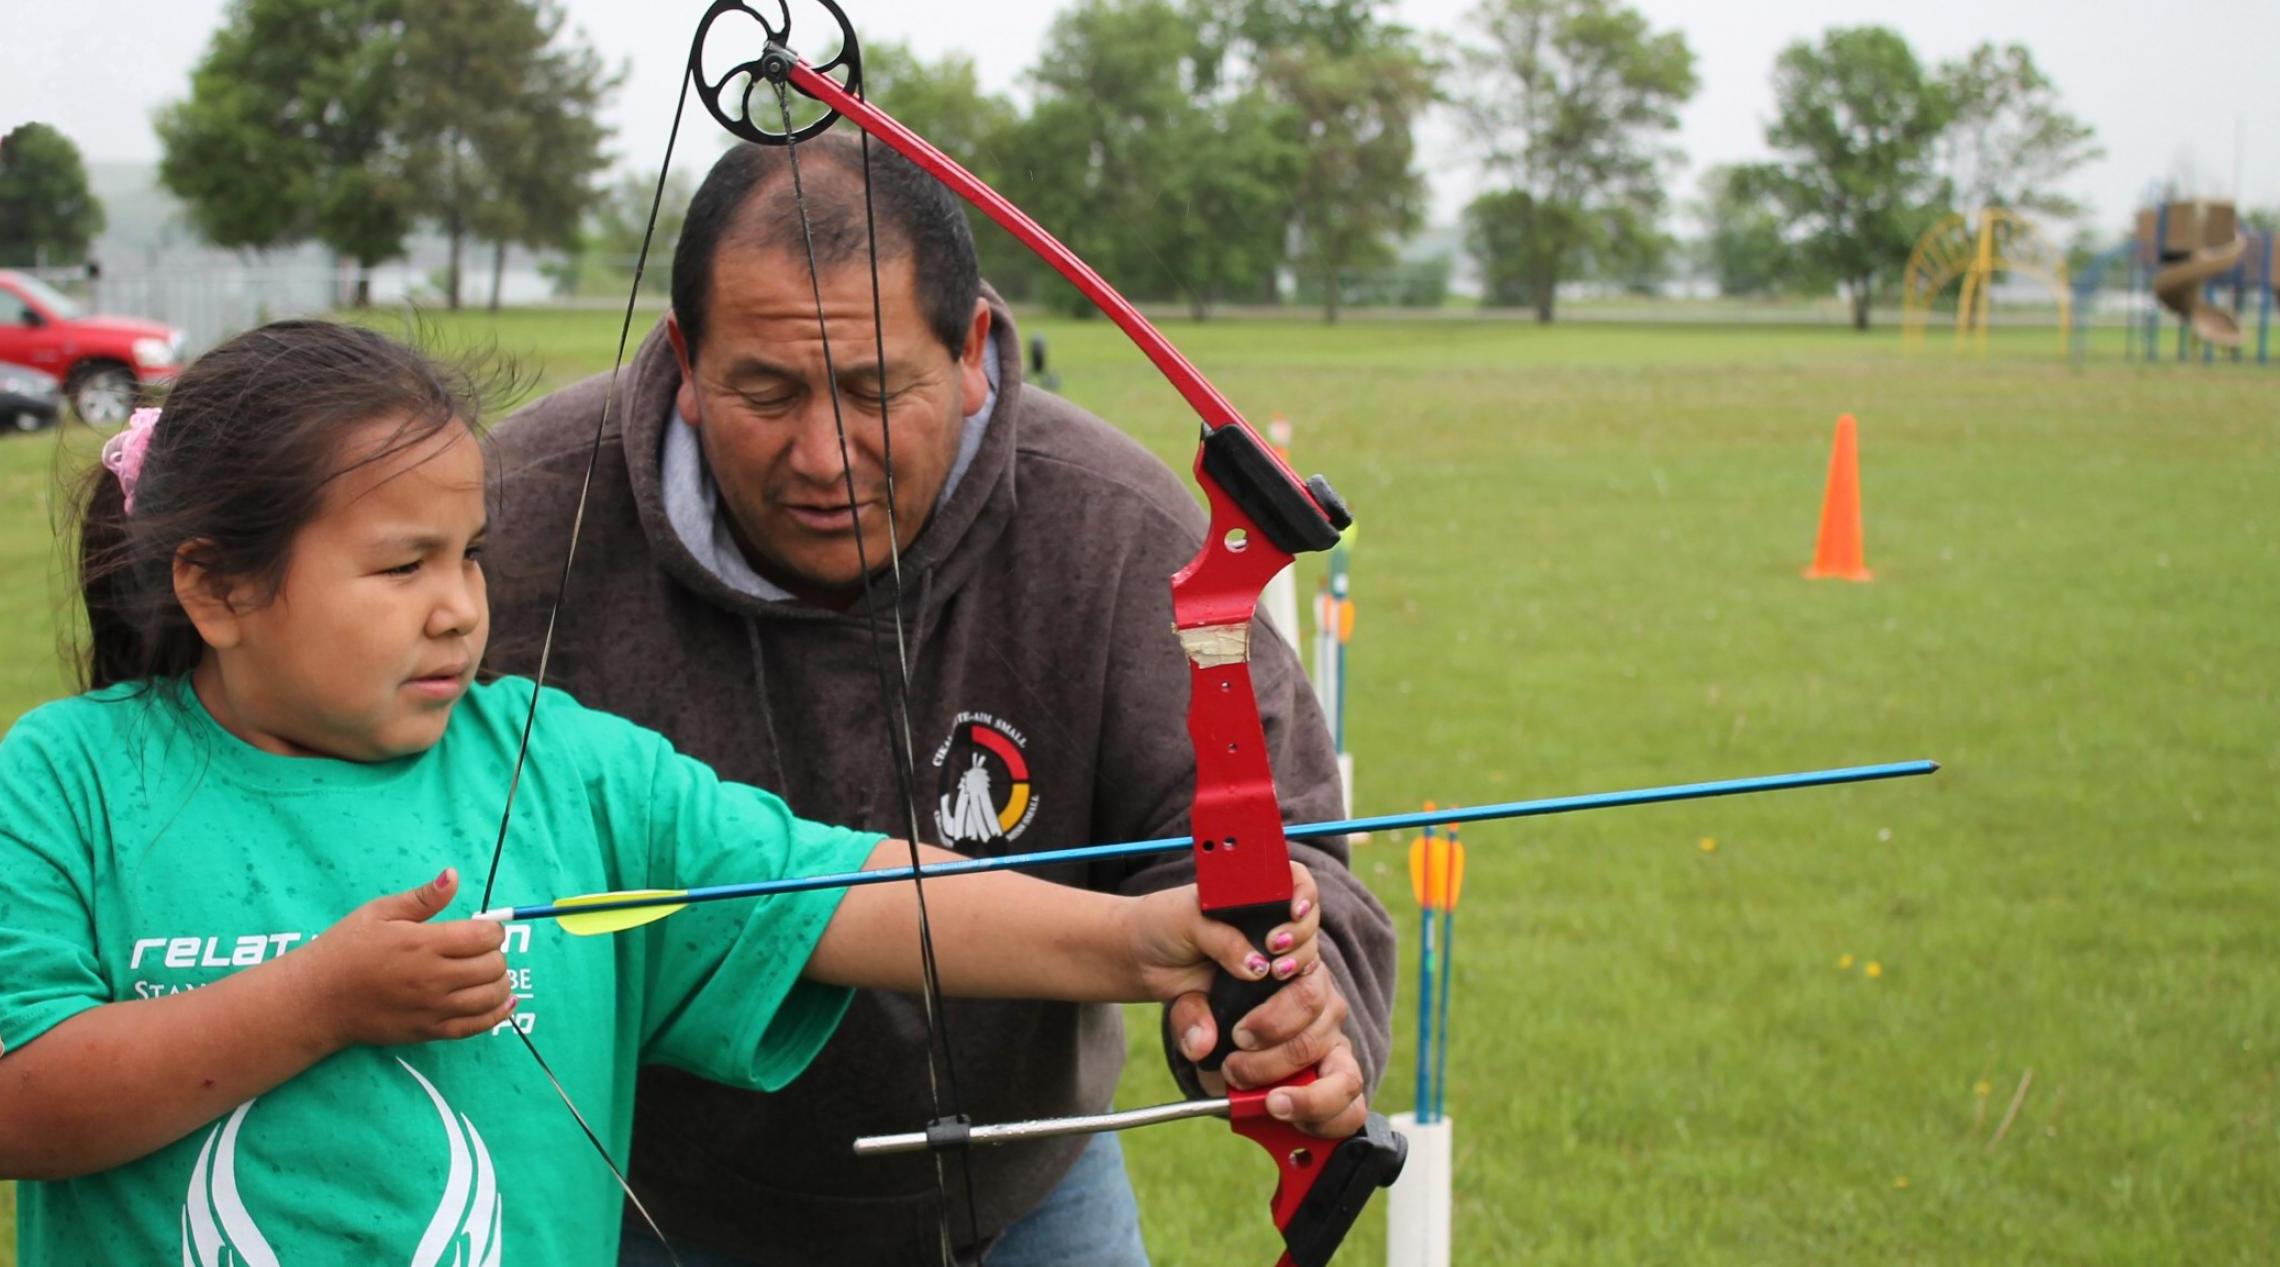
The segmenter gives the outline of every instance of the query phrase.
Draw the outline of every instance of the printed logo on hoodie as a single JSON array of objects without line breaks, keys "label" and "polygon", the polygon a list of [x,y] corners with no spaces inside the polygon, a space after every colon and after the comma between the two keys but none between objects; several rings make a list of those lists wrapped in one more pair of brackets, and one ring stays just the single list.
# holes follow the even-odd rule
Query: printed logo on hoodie
[{"label": "printed logo on hoodie", "polygon": [[1034,819],[1039,805],[1024,754],[1026,736],[1016,726],[987,712],[966,711],[954,718],[949,737],[934,751],[933,763],[938,772],[936,824],[943,845],[972,851],[995,842],[1016,840]]}]

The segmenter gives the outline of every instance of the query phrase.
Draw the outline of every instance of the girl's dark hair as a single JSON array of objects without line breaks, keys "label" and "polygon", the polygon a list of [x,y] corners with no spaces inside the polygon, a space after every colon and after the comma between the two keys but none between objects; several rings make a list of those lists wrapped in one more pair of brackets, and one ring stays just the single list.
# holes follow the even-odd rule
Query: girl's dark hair
[{"label": "girl's dark hair", "polygon": [[[131,515],[118,479],[98,462],[85,475],[74,502],[78,533],[78,573],[87,622],[77,664],[81,687],[93,691],[119,682],[184,677],[199,663],[206,647],[175,595],[172,572],[178,553],[213,577],[255,581],[265,599],[280,585],[296,533],[317,515],[327,484],[357,466],[383,460],[459,421],[474,427],[483,392],[466,369],[444,365],[371,329],[316,320],[287,320],[242,333],[204,354],[183,372],[167,396],[141,468]],[[346,462],[342,445],[356,429],[379,420],[397,424],[382,443]]]}]

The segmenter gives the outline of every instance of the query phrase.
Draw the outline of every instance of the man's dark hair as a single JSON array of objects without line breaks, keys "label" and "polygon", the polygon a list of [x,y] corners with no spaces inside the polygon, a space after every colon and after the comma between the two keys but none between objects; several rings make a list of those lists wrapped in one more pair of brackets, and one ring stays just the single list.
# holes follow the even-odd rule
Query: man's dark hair
[{"label": "man's dark hair", "polygon": [[[689,205],[673,260],[671,300],[692,361],[697,357],[708,320],[715,259],[724,244],[788,255],[804,264],[807,248],[795,199],[787,147],[746,143],[737,144],[715,163]],[[910,258],[917,297],[928,326],[954,357],[961,353],[980,286],[978,262],[962,203],[944,184],[884,145],[872,145],[869,160],[870,195],[878,226],[880,262]],[[800,178],[819,272],[852,263],[867,267],[863,148],[856,138],[830,132],[799,146]]]}]

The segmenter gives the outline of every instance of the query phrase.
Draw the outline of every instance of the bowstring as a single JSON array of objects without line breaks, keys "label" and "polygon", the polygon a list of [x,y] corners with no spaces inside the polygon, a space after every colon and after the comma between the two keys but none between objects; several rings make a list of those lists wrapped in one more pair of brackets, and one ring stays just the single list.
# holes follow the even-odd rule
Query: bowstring
[{"label": "bowstring", "polygon": [[[542,690],[548,673],[559,617],[565,604],[598,461],[617,398],[619,379],[630,337],[630,330],[694,70],[684,73],[629,292],[603,405],[593,434],[574,509],[565,556],[544,627],[537,667],[502,810],[495,844],[478,909],[489,909],[508,837],[512,813],[527,762]],[[681,1267],[681,1260],[616,1160],[526,1031],[510,1019],[509,1026],[536,1063],[583,1134],[609,1170],[634,1210],[676,1267]]]},{"label": "bowstring", "polygon": [[[819,339],[862,584],[862,604],[881,701],[892,710],[887,720],[890,764],[907,817],[906,847],[913,872],[913,894],[917,909],[922,977],[922,1005],[929,1036],[927,1069],[930,1112],[935,1122],[944,1122],[945,1089],[953,1111],[963,1102],[947,1023],[918,850],[919,818],[915,801],[915,760],[909,702],[910,686],[891,442],[885,387],[885,354],[867,133],[862,134],[863,179],[882,436],[882,458],[888,522],[888,552],[897,689],[891,688],[879,626],[873,579],[860,521],[849,439],[820,287],[820,275],[793,130],[788,86],[774,82],[786,140],[786,152],[818,320]],[[950,1218],[949,1186],[943,1152],[934,1150],[939,1249],[944,1265],[958,1262]],[[966,1152],[960,1149],[968,1245],[978,1241],[975,1191]],[[901,742],[893,734],[899,718]]]}]

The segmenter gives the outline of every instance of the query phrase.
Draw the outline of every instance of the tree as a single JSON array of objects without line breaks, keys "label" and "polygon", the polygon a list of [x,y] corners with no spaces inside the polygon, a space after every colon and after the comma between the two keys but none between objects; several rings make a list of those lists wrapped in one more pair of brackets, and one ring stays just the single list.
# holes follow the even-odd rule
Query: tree
[{"label": "tree", "polygon": [[183,201],[193,226],[208,240],[224,247],[263,250],[315,238],[360,265],[356,303],[369,299],[368,270],[400,253],[415,216],[415,181],[393,123],[401,5],[397,0],[236,0],[192,75],[191,96],[161,109],[155,124],[162,146],[160,182]]},{"label": "tree", "polygon": [[1867,331],[1876,285],[1902,268],[1920,233],[1945,206],[1946,192],[1935,171],[1935,147],[1952,114],[1944,88],[1923,68],[1902,36],[1881,26],[1828,30],[1818,43],[1793,42],[1777,57],[1774,77],[1777,117],[1765,134],[1780,161],[1744,169],[1745,187],[1774,200],[1804,263],[1842,285],[1851,303],[1855,329]]},{"label": "tree", "polygon": [[1482,269],[1483,302],[1492,307],[1537,308],[1541,320],[1550,300],[1539,291],[1558,275],[1542,263],[1543,243],[1568,241],[1587,232],[1587,227],[1576,222],[1577,212],[1572,206],[1542,201],[1526,190],[1506,189],[1481,194],[1468,204],[1463,213],[1466,249]]},{"label": "tree", "polygon": [[1401,28],[1383,27],[1364,45],[1342,53],[1323,43],[1303,43],[1267,51],[1260,64],[1260,77],[1272,98],[1287,108],[1302,159],[1286,194],[1296,246],[1291,263],[1321,286],[1324,321],[1336,322],[1346,278],[1355,271],[1383,267],[1394,259],[1393,238],[1414,231],[1423,215],[1424,185],[1414,166],[1414,123],[1437,96],[1430,62]]},{"label": "tree", "polygon": [[[1121,290],[1139,299],[1180,293],[1179,268],[1156,250],[1164,231],[1155,193],[1175,165],[1193,158],[1179,153],[1174,136],[1194,131],[1197,106],[1182,70],[1191,43],[1170,0],[1083,0],[1056,17],[1029,77],[1036,101],[1014,147],[1023,161],[1004,172],[1010,195]],[[1090,313],[1090,305],[1070,291],[1059,291],[1058,305],[1076,314]]]},{"label": "tree", "polygon": [[[1320,298],[1327,319],[1334,320],[1346,287],[1394,262],[1392,236],[1412,231],[1422,214],[1423,188],[1414,165],[1414,120],[1437,98],[1432,65],[1409,31],[1389,21],[1390,0],[1186,0],[1185,25],[1192,37],[1195,90],[1210,96],[1224,125],[1215,141],[1231,158],[1219,165],[1230,179],[1248,174],[1256,183],[1194,219],[1196,232],[1243,236],[1239,250],[1216,276],[1216,293],[1252,293],[1269,301],[1278,297],[1277,275],[1285,261],[1297,270],[1301,295]],[[1367,86],[1374,75],[1383,96],[1370,101]],[[1422,293],[1429,285],[1386,292]]]},{"label": "tree", "polygon": [[658,217],[650,244],[648,276],[652,281],[665,273],[694,191],[694,182],[681,170],[670,173],[660,198],[652,176],[636,172],[623,174],[602,190],[585,212],[575,239],[561,261],[544,266],[558,293],[568,296],[603,295],[623,298],[630,286],[634,267],[641,252],[654,200]]},{"label": "tree", "polygon": [[531,11],[542,43],[528,57],[518,106],[487,121],[480,148],[493,196],[476,206],[470,228],[493,243],[493,266],[488,308],[499,310],[506,252],[512,243],[539,249],[575,250],[583,215],[598,196],[592,182],[606,164],[602,146],[607,134],[596,115],[603,95],[617,86],[621,78],[604,69],[597,54],[582,45],[556,43],[563,20],[559,10],[543,2]]},{"label": "tree", "polygon": [[1229,70],[1256,64],[1260,51],[1306,44],[1336,56],[1362,52],[1379,41],[1390,26],[1386,16],[1392,7],[1388,0],[1189,0],[1185,23],[1195,33],[1197,62],[1205,85],[1218,84]]},{"label": "tree", "polygon": [[[1003,190],[1012,170],[1007,156],[1023,153],[1018,136],[1023,117],[1010,99],[983,91],[973,59],[956,53],[930,63],[896,41],[878,41],[863,45],[864,93],[991,186]],[[967,210],[983,275],[1007,298],[1030,299],[1035,288],[1036,258],[976,209]]]},{"label": "tree", "polygon": [[435,217],[450,243],[445,298],[454,311],[462,305],[465,242],[472,236],[500,242],[532,239],[555,245],[566,238],[591,194],[588,182],[602,168],[602,130],[593,117],[600,99],[615,83],[583,46],[555,47],[563,24],[558,12],[543,0],[404,0],[406,19],[402,40],[403,130],[417,157],[423,209]]},{"label": "tree", "polygon": [[2090,126],[2061,108],[2056,87],[2040,72],[2024,45],[1982,43],[1960,60],[1943,65],[1938,78],[1954,112],[1943,141],[1945,173],[1962,208],[2000,207],[2068,219],[2081,215],[2082,204],[2055,188],[2066,176],[2103,154]]},{"label": "tree", "polygon": [[1586,259],[1580,275],[1613,284],[1632,294],[1648,296],[1656,295],[1673,273],[1673,257],[1679,253],[1676,238],[1661,229],[1657,220],[1629,206],[1611,209],[1600,225],[1597,246]]},{"label": "tree", "polygon": [[1301,170],[1302,154],[1293,139],[1287,109],[1255,87],[1215,102],[1212,108],[1190,112],[1166,140],[1185,159],[1173,167],[1157,191],[1158,236],[1168,259],[1175,261],[1192,318],[1207,319],[1212,306],[1231,297],[1273,298],[1285,243],[1289,215],[1286,194]]},{"label": "tree", "polygon": [[85,259],[88,246],[105,225],[104,208],[89,188],[79,149],[53,126],[29,121],[0,136],[0,265],[38,266],[77,263]]},{"label": "tree", "polygon": [[1722,164],[1704,173],[1699,214],[1706,228],[1700,245],[1701,262],[1724,296],[1760,295],[1787,288],[1794,281],[1792,252],[1784,237],[1781,219],[1756,191],[1746,170]]},{"label": "tree", "polygon": [[1664,141],[1678,127],[1677,110],[1697,89],[1693,55],[1681,33],[1652,33],[1643,15],[1615,0],[1486,0],[1469,16],[1485,43],[1461,51],[1468,82],[1457,98],[1461,119],[1492,173],[1525,198],[1480,203],[1484,217],[1526,211],[1527,234],[1487,233],[1480,240],[1512,253],[1482,267],[1524,289],[1541,322],[1553,320],[1558,282],[1597,261],[1604,267],[1619,258],[1638,265],[1653,254],[1648,245],[1663,240],[1653,227],[1664,202],[1661,171],[1677,157]]},{"label": "tree", "polygon": [[[1057,18],[1031,76],[1037,104],[1010,147],[1024,162],[1004,171],[1009,192],[1123,291],[1137,298],[1181,298],[1198,318],[1226,295],[1270,290],[1283,246],[1288,183],[1296,174],[1298,154],[1283,108],[1254,85],[1212,87],[1186,16],[1172,0],[1084,0]],[[1079,313],[1090,307],[1069,292],[1063,302]]]}]

